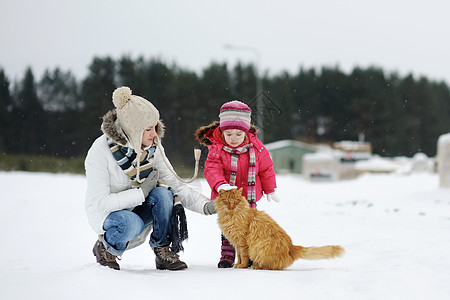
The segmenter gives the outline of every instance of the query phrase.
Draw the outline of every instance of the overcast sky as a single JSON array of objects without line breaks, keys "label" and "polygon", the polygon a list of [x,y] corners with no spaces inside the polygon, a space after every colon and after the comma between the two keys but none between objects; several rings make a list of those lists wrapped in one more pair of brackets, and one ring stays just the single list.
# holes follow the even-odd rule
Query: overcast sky
[{"label": "overcast sky", "polygon": [[[378,0],[374,1],[354,0],[276,0],[271,1],[247,0],[202,1],[198,0],[129,0],[125,1],[107,0],[78,0],[74,1],[56,0],[0,0],[0,65],[11,80],[22,78],[27,66],[31,66],[36,77],[40,78],[45,69],[52,69],[58,66],[65,71],[71,71],[79,78],[84,77],[94,56],[110,56],[116,60],[126,54],[132,57],[159,58],[168,64],[175,63],[181,67],[199,72],[213,61],[226,62],[232,67],[237,61],[258,63],[261,70],[276,74],[284,70],[294,74],[302,67],[338,66],[347,73],[356,66],[364,67],[377,66],[388,72],[397,72],[402,76],[412,72],[416,77],[424,75],[433,80],[445,80],[450,86],[450,0]],[[225,49],[226,44],[239,47],[232,49]]]}]

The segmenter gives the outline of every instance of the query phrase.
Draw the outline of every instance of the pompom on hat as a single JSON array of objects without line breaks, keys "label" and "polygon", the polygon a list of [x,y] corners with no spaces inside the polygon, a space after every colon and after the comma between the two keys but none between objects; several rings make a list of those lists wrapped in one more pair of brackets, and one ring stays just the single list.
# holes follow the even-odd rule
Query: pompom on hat
[{"label": "pompom on hat", "polygon": [[145,129],[156,124],[160,117],[159,112],[153,104],[144,98],[136,95],[132,95],[131,88],[123,86],[116,89],[112,95],[112,100],[117,112],[117,118],[121,127],[127,136],[133,149],[137,152],[141,149],[142,141],[142,136]]},{"label": "pompom on hat", "polygon": [[243,131],[248,132],[251,126],[251,110],[246,104],[242,102],[237,100],[233,100],[222,105],[219,116],[220,120],[220,129],[223,131],[229,129],[238,129]]}]

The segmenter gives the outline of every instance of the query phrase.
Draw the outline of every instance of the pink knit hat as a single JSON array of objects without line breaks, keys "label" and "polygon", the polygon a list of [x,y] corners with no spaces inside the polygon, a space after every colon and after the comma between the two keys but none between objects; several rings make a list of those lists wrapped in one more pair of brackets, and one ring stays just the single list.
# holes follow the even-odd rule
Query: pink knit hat
[{"label": "pink knit hat", "polygon": [[250,128],[251,116],[251,110],[245,103],[235,100],[233,100],[222,105],[219,116],[220,120],[220,127],[222,131],[229,129],[238,129],[243,131],[248,132]]}]

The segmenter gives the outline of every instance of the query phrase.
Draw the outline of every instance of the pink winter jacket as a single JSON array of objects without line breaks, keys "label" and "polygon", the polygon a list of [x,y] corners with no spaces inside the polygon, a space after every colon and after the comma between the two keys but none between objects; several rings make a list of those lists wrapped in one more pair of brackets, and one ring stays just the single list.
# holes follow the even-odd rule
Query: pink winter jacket
[{"label": "pink winter jacket", "polygon": [[[214,200],[218,195],[217,188],[222,184],[229,183],[231,172],[231,154],[221,148],[227,144],[221,137],[221,133],[217,122],[207,126],[203,127],[196,131],[196,135],[200,142],[208,146],[209,152],[205,164],[204,175],[212,190],[211,195],[211,200]],[[256,201],[259,201],[264,193],[267,194],[274,192],[276,185],[275,173],[273,167],[273,163],[267,150],[254,131],[254,127],[247,133],[248,139],[244,144],[252,143],[255,149],[256,167]],[[239,188],[243,188],[242,194],[247,197],[247,189],[249,162],[249,151],[239,155],[238,162],[238,168],[235,185]]]}]

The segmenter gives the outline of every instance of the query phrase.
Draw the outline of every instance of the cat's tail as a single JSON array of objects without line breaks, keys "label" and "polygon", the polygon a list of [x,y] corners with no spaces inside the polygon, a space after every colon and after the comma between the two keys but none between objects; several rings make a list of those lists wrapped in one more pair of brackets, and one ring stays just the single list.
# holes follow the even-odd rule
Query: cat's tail
[{"label": "cat's tail", "polygon": [[343,255],[345,251],[344,248],[338,245],[334,245],[318,247],[305,247],[293,245],[290,250],[292,256],[296,259],[302,258],[303,259],[328,259],[338,257]]}]

